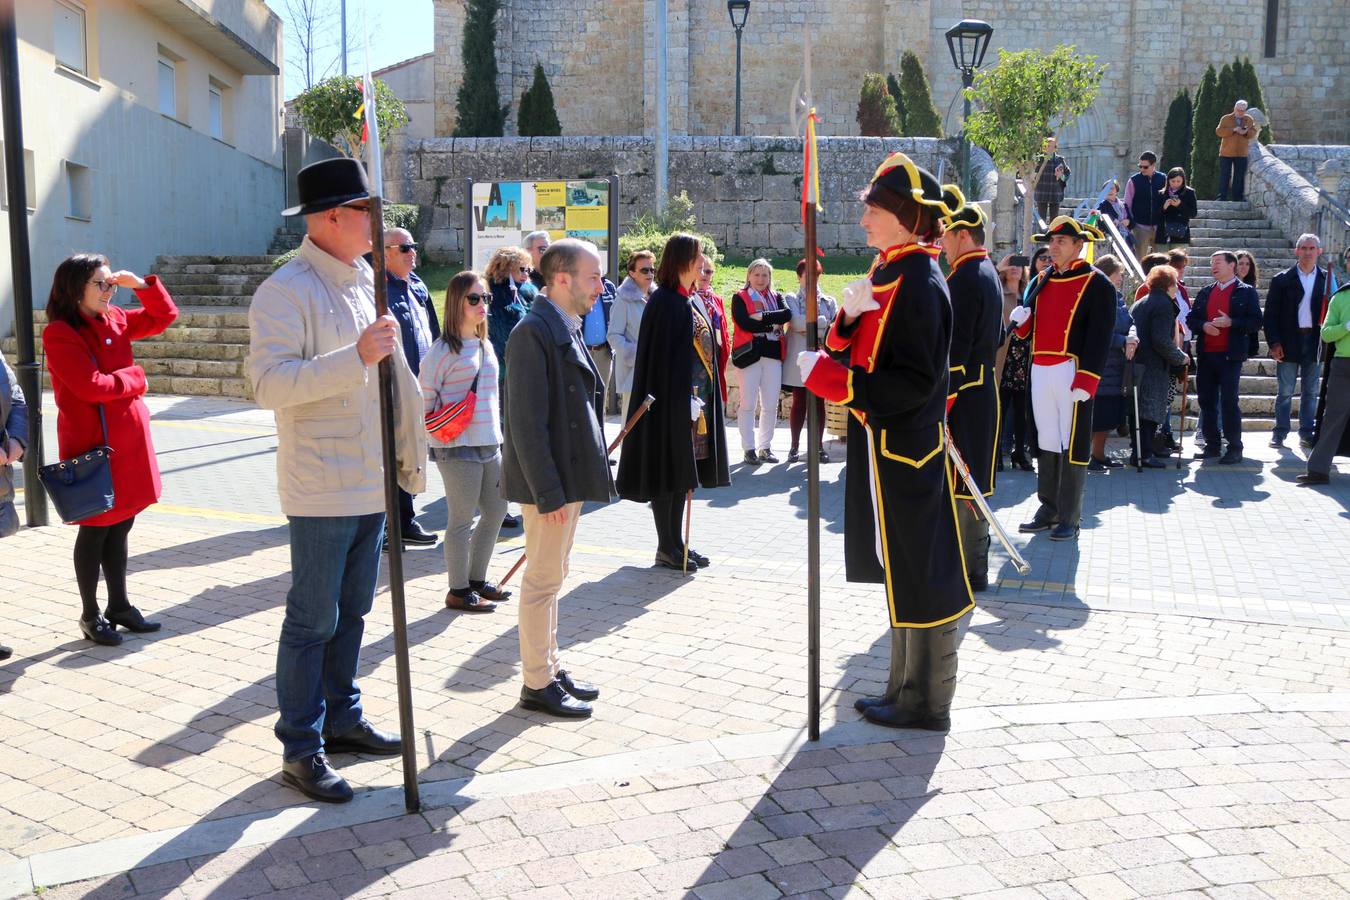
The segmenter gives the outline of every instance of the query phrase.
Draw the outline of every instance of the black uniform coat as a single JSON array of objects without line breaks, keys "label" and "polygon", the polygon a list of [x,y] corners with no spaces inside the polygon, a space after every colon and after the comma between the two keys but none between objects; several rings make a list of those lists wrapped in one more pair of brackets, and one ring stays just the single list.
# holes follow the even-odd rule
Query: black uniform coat
[{"label": "black uniform coat", "polygon": [[[947,278],[953,312],[953,328],[950,353],[949,396],[953,401],[947,415],[953,442],[963,458],[983,496],[992,496],[995,486],[995,466],[1000,414],[999,393],[994,374],[994,361],[1002,336],[1002,287],[995,267],[984,248],[957,259]],[[972,499],[969,490],[953,469],[953,481],[958,499]]]},{"label": "black uniform coat", "polygon": [[1027,303],[1032,309],[1032,317],[1017,332],[1024,336],[1033,333],[1038,324],[1035,312],[1037,295],[1051,282],[1080,278],[1089,270],[1092,274],[1084,287],[1064,340],[1064,357],[1075,361],[1077,373],[1072,387],[1083,387],[1091,395],[1088,400],[1077,403],[1068,453],[1071,464],[1088,465],[1090,452],[1093,398],[1105,367],[1116,320],[1116,290],[1108,278],[1081,258],[1066,272],[1047,268],[1046,275],[1036,281],[1029,292]]},{"label": "black uniform coat", "polygon": [[888,250],[878,258],[870,277],[879,310],[867,312],[846,326],[840,315],[826,336],[826,348],[844,362],[820,361],[807,380],[809,390],[850,408],[845,487],[845,563],[847,581],[885,583],[891,627],[931,627],[954,620],[974,608],[957,528],[953,488],[945,454],[944,424],[953,315],[945,281],[931,253],[915,243]]},{"label": "black uniform coat", "polygon": [[675,290],[658,286],[649,297],[641,322],[635,359],[630,405],[624,416],[630,418],[649,393],[656,401],[625,439],[615,482],[619,495],[624,499],[645,502],[660,496],[683,493],[696,487],[720,487],[730,484],[719,366],[712,366],[718,382],[710,397],[703,396],[711,452],[707,458],[695,461],[690,406],[693,385],[692,372],[697,361],[693,344],[693,314],[689,298]]}]

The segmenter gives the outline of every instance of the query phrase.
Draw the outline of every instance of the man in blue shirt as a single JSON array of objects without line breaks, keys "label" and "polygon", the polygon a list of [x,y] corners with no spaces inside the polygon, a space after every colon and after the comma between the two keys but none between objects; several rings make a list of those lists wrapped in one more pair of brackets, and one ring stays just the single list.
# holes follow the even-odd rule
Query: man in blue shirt
[{"label": "man in blue shirt", "polygon": [[590,311],[583,319],[582,336],[594,363],[605,382],[605,408],[596,412],[603,419],[604,415],[617,413],[618,396],[613,389],[612,350],[608,343],[608,328],[610,315],[616,292],[613,282],[606,278],[602,278],[602,293]]},{"label": "man in blue shirt", "polygon": [[[385,231],[385,255],[388,309],[398,321],[402,332],[402,348],[412,373],[418,374],[421,362],[431,345],[440,336],[440,328],[435,308],[425,284],[413,271],[417,261],[416,243],[406,229],[394,228]],[[414,521],[413,496],[399,488],[402,539],[405,544],[428,546],[436,545],[437,535],[426,531]]]}]

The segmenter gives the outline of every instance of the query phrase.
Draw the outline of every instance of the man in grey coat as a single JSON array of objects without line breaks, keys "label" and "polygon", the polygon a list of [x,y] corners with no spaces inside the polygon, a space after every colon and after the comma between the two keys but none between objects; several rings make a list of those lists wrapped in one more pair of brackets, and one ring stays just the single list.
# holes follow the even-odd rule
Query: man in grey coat
[{"label": "man in grey coat", "polygon": [[507,500],[520,503],[524,522],[526,563],[521,585],[518,629],[523,675],[521,706],[561,717],[588,717],[600,692],[593,686],[576,680],[560,665],[557,638],[558,594],[568,570],[568,562],[582,505],[586,501],[608,502],[613,493],[600,412],[605,384],[581,338],[582,320],[602,292],[601,259],[593,243],[566,238],[551,245],[539,261],[546,288],[510,335],[507,354],[512,361],[511,377],[506,381],[504,399],[505,437],[501,488]]},{"label": "man in grey coat", "polygon": [[[6,537],[16,532],[21,525],[15,508],[14,466],[21,461],[25,453],[28,439],[28,416],[24,393],[18,383],[15,374],[6,361],[0,357],[0,537]],[[0,644],[0,661],[8,658],[13,654],[10,647]]]}]

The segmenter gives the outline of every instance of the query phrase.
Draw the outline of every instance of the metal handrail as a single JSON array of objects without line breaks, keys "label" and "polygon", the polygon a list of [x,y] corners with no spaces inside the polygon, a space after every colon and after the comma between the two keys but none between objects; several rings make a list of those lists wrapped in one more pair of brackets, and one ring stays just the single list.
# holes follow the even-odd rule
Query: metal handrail
[{"label": "metal handrail", "polygon": [[1135,282],[1142,284],[1145,277],[1142,267],[1135,254],[1119,230],[1114,219],[1103,214],[1098,218],[1098,226],[1107,236],[1113,251]]},{"label": "metal handrail", "polygon": [[[1024,182],[1020,177],[1015,177],[1014,181],[1016,193],[1016,201],[1025,204],[1028,191]],[[1048,223],[1040,216],[1039,212],[1035,209],[1033,203],[1032,214],[1033,224],[1036,230],[1043,232],[1048,227]]]}]

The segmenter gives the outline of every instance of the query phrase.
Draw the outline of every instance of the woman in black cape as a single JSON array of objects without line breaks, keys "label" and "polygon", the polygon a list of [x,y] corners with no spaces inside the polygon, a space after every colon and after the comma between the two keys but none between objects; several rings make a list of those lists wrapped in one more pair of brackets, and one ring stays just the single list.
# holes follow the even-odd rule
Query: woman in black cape
[{"label": "woman in black cape", "polygon": [[[720,487],[730,484],[722,398],[723,374],[718,363],[718,327],[698,302],[691,302],[703,257],[699,240],[690,234],[675,234],[665,244],[656,276],[657,286],[647,301],[639,332],[630,405],[625,414],[629,419],[649,394],[656,401],[625,439],[615,483],[623,499],[651,503],[657,534],[656,565],[684,571],[686,549],[679,525],[685,498],[695,487]],[[691,548],[688,552],[688,569],[708,567],[709,559]]]}]

